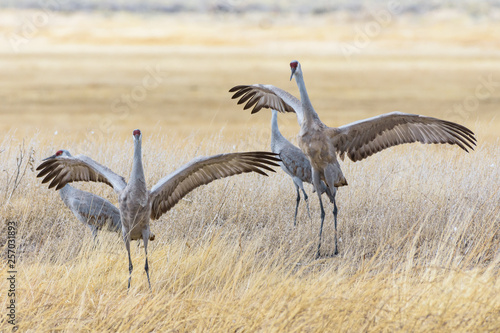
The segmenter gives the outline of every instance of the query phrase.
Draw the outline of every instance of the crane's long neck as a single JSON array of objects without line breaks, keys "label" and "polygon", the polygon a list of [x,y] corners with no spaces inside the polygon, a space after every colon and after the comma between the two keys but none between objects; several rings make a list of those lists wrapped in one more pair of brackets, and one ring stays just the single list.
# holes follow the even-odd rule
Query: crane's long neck
[{"label": "crane's long neck", "polygon": [[69,195],[70,195],[71,191],[73,188],[68,184],[67,183],[64,187],[59,190],[59,193],[62,200],[66,203],[67,200]]},{"label": "crane's long neck", "polygon": [[278,118],[277,112],[276,110],[272,110],[271,127],[272,131],[271,142],[271,150],[276,153],[277,146],[280,141],[284,139],[284,138],[279,130],[277,116]]},{"label": "crane's long neck", "polygon": [[302,72],[297,71],[295,74],[295,78],[300,94],[303,113],[303,123],[306,123],[314,121],[319,120],[319,118],[313,107],[307,92]]},{"label": "crane's long neck", "polygon": [[140,186],[146,188],[146,185],[144,173],[142,159],[141,139],[137,139],[139,140],[134,140],[134,153],[133,160],[132,173],[130,179],[130,183],[135,185],[135,187]]}]

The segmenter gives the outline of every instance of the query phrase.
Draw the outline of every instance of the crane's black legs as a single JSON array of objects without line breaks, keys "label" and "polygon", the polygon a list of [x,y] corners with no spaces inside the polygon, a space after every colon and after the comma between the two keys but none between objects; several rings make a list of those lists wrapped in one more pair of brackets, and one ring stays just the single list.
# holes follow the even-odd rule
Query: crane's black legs
[{"label": "crane's black legs", "polygon": [[324,171],[325,180],[327,185],[327,193],[330,199],[334,206],[333,212],[334,218],[334,223],[335,233],[334,237],[335,245],[334,255],[338,255],[338,247],[337,216],[338,210],[335,197],[336,197],[337,188],[335,186],[335,181],[338,177],[337,172],[332,166],[328,166]]},{"label": "crane's black legs", "polygon": [[[144,245],[146,258],[144,267],[147,275],[148,283],[150,291],[151,291],[150,277],[149,274],[148,256],[147,247],[149,239],[149,229],[142,231],[142,237]],[[130,247],[130,234],[124,232],[123,238],[124,240],[128,255],[129,265],[129,273],[128,286],[128,290],[130,289],[133,267],[131,258]]]},{"label": "crane's black legs", "polygon": [[336,188],[334,188],[333,195],[333,201],[334,207],[333,212],[334,218],[335,236],[335,250],[334,254],[337,255],[338,253],[337,233],[337,217],[338,209],[336,203],[335,197],[336,193]]},{"label": "crane's black legs", "polygon": [[320,193],[318,196],[319,196],[321,212],[321,221],[319,235],[319,239],[316,257],[316,259],[320,257],[320,251],[322,239],[323,225],[324,225],[325,213],[321,198],[321,197]]},{"label": "crane's black legs", "polygon": [[145,264],[145,268],[144,266],[147,275],[148,283],[150,291],[151,291],[151,287],[149,273],[148,258],[147,247],[149,239],[149,227],[148,229],[144,229],[142,232],[143,241],[145,250],[145,257],[146,255]]},{"label": "crane's black legs", "polygon": [[293,180],[296,188],[297,194],[296,204],[294,222],[294,226],[298,225],[297,224],[297,218],[298,210],[300,199],[300,190],[302,190],[304,197],[304,199],[306,203],[307,211],[309,218],[311,218],[309,207],[308,197],[303,187],[303,184],[301,180],[295,177]]},{"label": "crane's black legs", "polygon": [[296,226],[296,222],[297,218],[298,208],[300,200],[300,192],[299,187],[295,184],[296,189],[297,193],[296,205],[294,221],[294,226]]},{"label": "crane's black legs", "polygon": [[129,272],[128,287],[128,291],[130,288],[131,280],[131,276],[133,269],[133,268],[130,251],[130,237],[129,233],[127,233],[123,235],[123,236],[126,248],[128,253],[129,267]]},{"label": "crane's black legs", "polygon": [[304,189],[302,187],[303,196],[304,194],[304,199],[306,203],[307,211],[309,218],[311,219],[310,211],[309,206],[308,197]]},{"label": "crane's black legs", "polygon": [[321,194],[321,181],[319,172],[313,168],[312,170],[312,174],[313,182],[316,192],[318,196],[321,210],[321,222],[319,234],[319,241],[316,255],[316,259],[320,257],[320,252],[322,237],[323,227],[325,215],[325,213],[322,201]]}]

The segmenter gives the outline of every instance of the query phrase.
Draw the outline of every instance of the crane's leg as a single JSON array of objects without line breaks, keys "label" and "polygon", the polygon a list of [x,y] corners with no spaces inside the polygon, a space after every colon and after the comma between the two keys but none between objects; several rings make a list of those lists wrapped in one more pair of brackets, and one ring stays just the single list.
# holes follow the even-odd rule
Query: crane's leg
[{"label": "crane's leg", "polygon": [[307,212],[310,219],[311,219],[310,211],[309,206],[308,197],[303,187],[302,186],[302,190],[304,197],[304,199],[306,203]]},{"label": "crane's leg", "polygon": [[304,195],[304,199],[306,203],[307,211],[309,218],[311,218],[309,207],[308,197],[304,189],[302,180],[298,177],[294,177],[293,179],[295,187],[296,187],[297,195],[297,201],[295,213],[295,217],[294,226],[296,226],[296,223],[298,208],[300,200],[300,189]]},{"label": "crane's leg", "polygon": [[328,191],[327,192],[329,196],[331,201],[334,205],[333,213],[334,217],[334,224],[335,232],[334,236],[335,240],[335,249],[334,254],[336,255],[338,254],[337,227],[337,219],[338,209],[336,203],[335,196],[336,198],[337,187],[335,187],[335,180],[337,177],[337,173],[336,169],[331,167],[332,166],[328,166],[324,174],[327,185],[330,190]]},{"label": "crane's leg", "polygon": [[325,215],[324,207],[323,207],[321,195],[321,182],[320,175],[319,171],[312,168],[312,172],[313,184],[315,188],[316,192],[318,196],[321,210],[321,222],[319,234],[319,241],[317,250],[316,259],[320,257],[320,252],[322,236],[323,227]]},{"label": "crane's leg", "polygon": [[337,233],[337,218],[338,210],[335,199],[337,187],[334,187],[333,194],[333,201],[334,207],[333,212],[334,218],[335,236],[335,250],[334,254],[337,255],[338,253]]},{"label": "crane's leg", "polygon": [[131,276],[133,269],[133,268],[130,251],[130,236],[129,232],[124,232],[123,237],[128,254],[129,266],[129,272],[128,287],[128,291],[130,288],[131,280]]},{"label": "crane's leg", "polygon": [[145,270],[147,275],[148,283],[150,291],[151,291],[151,287],[149,274],[148,257],[147,248],[149,237],[149,228],[142,230],[142,234],[145,251],[146,258],[145,261]]},{"label": "crane's leg", "polygon": [[295,213],[294,222],[294,226],[296,226],[296,222],[297,218],[298,208],[300,200],[300,194],[299,187],[294,181],[294,184],[296,188],[297,195],[296,204]]}]

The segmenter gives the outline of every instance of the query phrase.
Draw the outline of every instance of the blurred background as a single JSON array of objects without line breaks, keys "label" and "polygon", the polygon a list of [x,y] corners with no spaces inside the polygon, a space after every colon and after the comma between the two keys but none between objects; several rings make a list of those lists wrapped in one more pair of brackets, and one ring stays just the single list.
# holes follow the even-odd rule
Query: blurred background
[{"label": "blurred background", "polygon": [[[80,141],[95,137],[106,138],[112,135],[129,135],[134,128],[141,128],[144,133],[168,130],[168,134],[182,135],[223,133],[230,139],[237,137],[244,141],[248,133],[262,136],[256,147],[268,146],[270,113],[262,112],[253,116],[230,99],[229,89],[235,85],[256,83],[273,84],[298,96],[295,82],[289,82],[289,61],[300,60],[313,104],[325,123],[334,126],[394,110],[444,118],[467,125],[478,133],[479,140],[498,140],[500,92],[500,1],[361,1],[266,1],[262,0],[192,1],[146,0],[139,1],[57,0],[3,0],[0,4],[0,99],[1,130],[17,138],[30,137],[37,133],[58,142],[70,139]],[[281,131],[293,139],[298,129],[295,117],[289,114],[280,116]]]}]

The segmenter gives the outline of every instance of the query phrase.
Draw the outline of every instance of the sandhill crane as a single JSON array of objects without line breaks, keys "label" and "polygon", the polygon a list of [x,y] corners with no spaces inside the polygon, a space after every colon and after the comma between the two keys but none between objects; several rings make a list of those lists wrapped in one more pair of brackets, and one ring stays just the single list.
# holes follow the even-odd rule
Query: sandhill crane
[{"label": "sandhill crane", "polygon": [[[303,186],[303,182],[312,184],[311,165],[308,159],[303,152],[284,137],[279,130],[276,110],[272,109],[271,128],[272,128],[271,141],[271,151],[278,154],[281,160],[279,163],[283,171],[291,177],[295,186],[297,194],[294,222],[294,226],[296,225],[297,213],[300,200],[300,190],[302,191],[306,202],[308,214],[309,214],[308,197]],[[323,181],[321,181],[321,193],[326,192],[330,199],[333,200],[332,193]]]},{"label": "sandhill crane", "polygon": [[69,152],[60,150],[56,154],[45,159],[37,168],[38,173],[37,177],[44,177],[42,183],[46,183],[50,181],[49,188],[61,189],[69,183],[80,181],[91,181],[104,183],[112,187],[118,196],[119,208],[121,218],[123,239],[128,253],[129,269],[128,289],[130,289],[131,276],[133,268],[130,253],[130,240],[143,239],[146,259],[145,266],[149,287],[151,290],[147,253],[147,247],[150,234],[149,221],[158,219],[161,215],[169,210],[182,198],[191,191],[200,186],[218,179],[243,173],[254,172],[267,176],[263,170],[275,172],[269,166],[278,166],[279,160],[273,152],[258,152],[232,153],[196,158],[162,179],[148,191],[142,163],[142,135],[140,129],[133,130],[134,151],[131,175],[127,185],[125,179],[104,166],[84,155],[72,156]]},{"label": "sandhill crane", "polygon": [[[72,212],[78,220],[90,228],[94,239],[97,237],[97,230],[104,230],[112,232],[122,232],[122,227],[120,213],[119,209],[106,199],[92,193],[75,188],[68,184],[58,191],[63,202]],[[62,150],[61,156],[71,156],[68,151]],[[151,241],[155,238],[154,234],[150,234],[149,240]]]},{"label": "sandhill crane", "polygon": [[[337,216],[338,210],[335,200],[336,188],[348,185],[337,159],[337,155],[343,160],[346,154],[354,162],[364,159],[384,149],[401,144],[414,142],[427,143],[455,144],[467,152],[476,145],[476,140],[472,131],[461,125],[447,121],[425,116],[395,112],[380,115],[336,128],[331,128],[322,123],[312,105],[307,93],[300,64],[297,60],[290,63],[291,72],[290,81],[294,76],[300,92],[301,100],[274,86],[257,84],[236,86],[229,90],[236,93],[231,98],[240,98],[238,104],[247,102],[244,109],[253,108],[251,113],[255,113],[264,108],[269,108],[284,112],[295,112],[299,123],[301,127],[298,136],[299,147],[311,161],[313,182],[316,189],[320,188],[320,181],[324,180],[328,186],[332,190],[334,207],[333,211],[335,227],[335,254],[338,254],[337,239]],[[321,224],[319,234],[319,241],[316,257],[320,256],[321,239],[325,214],[321,198],[321,192],[317,191],[321,209]]]}]

